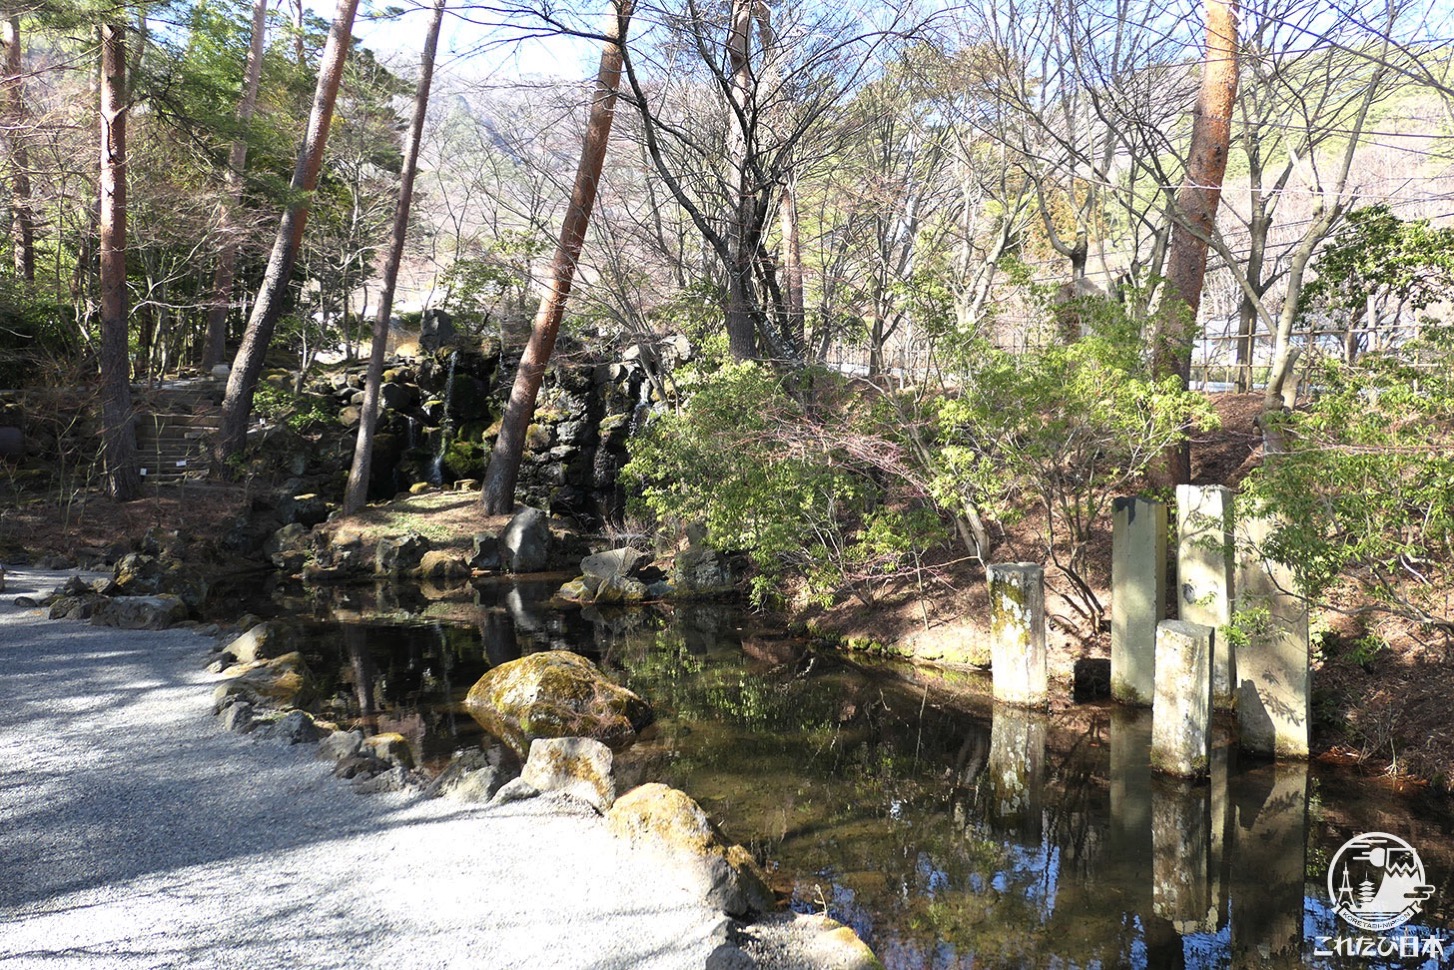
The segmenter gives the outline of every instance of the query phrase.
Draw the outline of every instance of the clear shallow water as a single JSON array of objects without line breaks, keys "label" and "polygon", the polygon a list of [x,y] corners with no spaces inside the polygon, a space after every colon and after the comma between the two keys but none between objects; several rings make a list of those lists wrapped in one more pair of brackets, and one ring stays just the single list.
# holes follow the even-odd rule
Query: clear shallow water
[{"label": "clear shallow water", "polygon": [[[659,719],[627,757],[634,772],[685,789],[773,869],[774,880],[798,910],[823,910],[856,928],[890,968],[1105,967],[1431,967],[1454,964],[1454,841],[1444,816],[1379,793],[1374,782],[1314,766],[1241,761],[1234,750],[1219,746],[1210,783],[1190,786],[1152,777],[1148,763],[1150,716],[1092,704],[1046,718],[989,705],[974,682],[955,685],[926,681],[913,671],[867,668],[754,629],[750,616],[731,607],[709,606],[616,613],[551,608],[544,602],[557,583],[486,585],[464,600],[406,589],[314,590],[280,599],[282,612],[307,617],[305,645],[337,719],[406,735],[419,762],[438,768],[459,748],[493,743],[458,705],[470,686],[488,667],[536,650],[570,648],[590,657],[652,703]],[[1317,956],[1320,936],[1354,935],[1332,913],[1324,890],[1328,861],[1346,839],[1363,831],[1386,831],[1405,838],[1419,851],[1435,893],[1422,915],[1391,936],[1440,934],[1450,946],[1449,960]]]}]

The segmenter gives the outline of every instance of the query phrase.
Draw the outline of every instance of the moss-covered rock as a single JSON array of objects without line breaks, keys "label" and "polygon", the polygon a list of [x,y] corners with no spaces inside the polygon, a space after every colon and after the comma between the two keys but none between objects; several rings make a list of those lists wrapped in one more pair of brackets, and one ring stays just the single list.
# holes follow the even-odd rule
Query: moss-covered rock
[{"label": "moss-covered rock", "polygon": [[662,855],[712,905],[733,916],[770,910],[775,902],[760,869],[744,847],[729,844],[708,818],[698,803],[685,793],[660,783],[647,783],[632,790],[616,800],[607,814],[608,825],[613,834],[637,847]]},{"label": "moss-covered rock", "polygon": [[521,775],[523,780],[541,792],[562,792],[582,800],[604,813],[615,800],[616,786],[613,774],[613,757],[610,749],[600,742],[589,738],[570,737],[537,739],[531,743],[529,755]]},{"label": "moss-covered rock", "polygon": [[214,691],[214,708],[219,711],[225,706],[237,700],[268,708],[302,707],[311,699],[313,690],[311,674],[301,655],[295,651],[273,659],[230,667],[223,671],[224,676],[232,678],[217,685]]},{"label": "moss-covered rock", "polygon": [[509,744],[522,757],[528,753],[530,742],[537,738],[590,737],[616,748],[627,747],[654,716],[650,707],[640,696],[611,682],[590,660],[568,651],[546,651],[505,663],[487,672],[470,690],[465,703],[470,713],[487,731]]}]

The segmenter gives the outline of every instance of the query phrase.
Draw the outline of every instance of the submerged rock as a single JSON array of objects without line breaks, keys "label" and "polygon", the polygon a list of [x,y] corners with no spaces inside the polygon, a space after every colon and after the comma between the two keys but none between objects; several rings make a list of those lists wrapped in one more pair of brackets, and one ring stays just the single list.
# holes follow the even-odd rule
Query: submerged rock
[{"label": "submerged rock", "polygon": [[681,791],[659,783],[650,783],[637,787],[616,800],[606,815],[610,832],[635,846],[661,855],[710,904],[733,916],[771,910],[775,901],[760,869],[742,846],[728,844],[696,801]]},{"label": "submerged rock", "polygon": [[509,744],[518,754],[525,755],[536,738],[589,737],[616,748],[629,745],[654,716],[650,707],[640,696],[613,683],[588,659],[567,651],[546,651],[502,664],[486,673],[469,691],[465,707],[487,731]]}]

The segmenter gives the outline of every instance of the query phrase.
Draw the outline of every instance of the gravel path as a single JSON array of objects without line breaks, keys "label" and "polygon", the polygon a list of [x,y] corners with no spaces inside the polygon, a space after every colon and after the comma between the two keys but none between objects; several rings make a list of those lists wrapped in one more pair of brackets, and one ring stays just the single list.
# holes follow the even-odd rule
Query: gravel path
[{"label": "gravel path", "polygon": [[67,575],[20,570],[10,572],[0,603],[0,967],[370,968],[701,968],[722,940],[723,918],[609,835],[602,819],[565,801],[539,799],[486,809],[403,794],[357,795],[314,757],[314,748],[224,733],[211,715],[211,676],[202,671],[210,641],[187,631],[131,632],[49,620],[11,605],[17,594],[51,589]]}]

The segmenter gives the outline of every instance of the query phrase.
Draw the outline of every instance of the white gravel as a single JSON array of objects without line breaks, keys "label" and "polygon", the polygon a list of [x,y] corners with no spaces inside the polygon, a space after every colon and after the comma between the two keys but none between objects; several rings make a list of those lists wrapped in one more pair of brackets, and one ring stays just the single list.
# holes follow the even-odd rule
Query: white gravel
[{"label": "white gravel", "polygon": [[399,794],[358,796],[316,759],[313,747],[223,733],[211,713],[211,676],[202,671],[211,641],[187,631],[128,632],[44,619],[44,612],[11,606],[19,593],[49,591],[68,574],[16,570],[0,598],[0,966],[112,968],[601,968],[701,968],[723,940],[724,920],[671,877],[609,836],[602,819],[565,801],[537,800],[488,809]]}]

